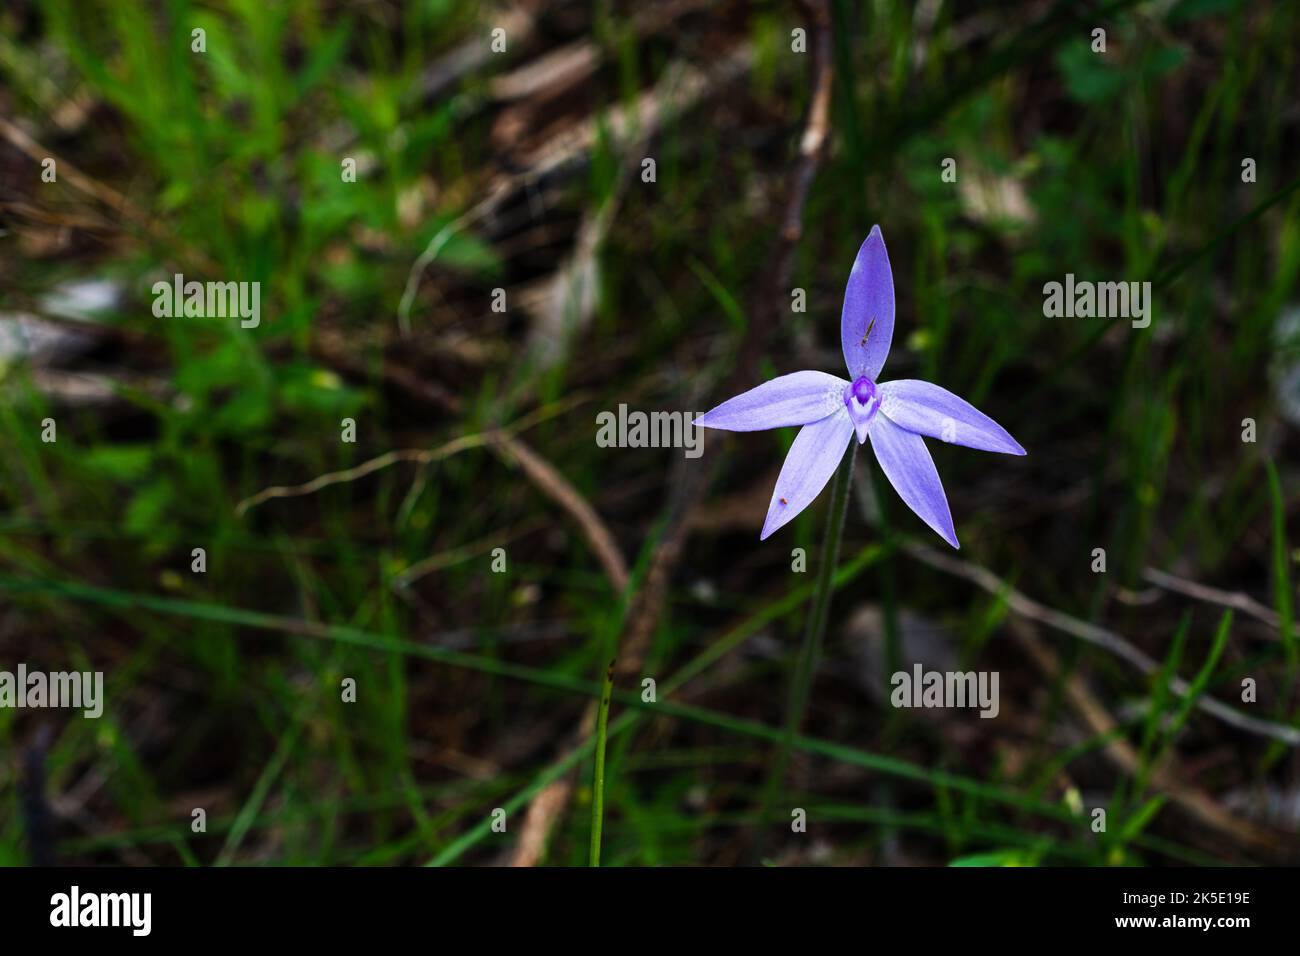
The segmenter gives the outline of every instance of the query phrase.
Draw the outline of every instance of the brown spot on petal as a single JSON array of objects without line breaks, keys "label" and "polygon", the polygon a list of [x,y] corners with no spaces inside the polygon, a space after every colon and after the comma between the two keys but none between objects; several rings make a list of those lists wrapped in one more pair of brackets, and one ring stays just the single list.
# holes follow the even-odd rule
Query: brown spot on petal
[{"label": "brown spot on petal", "polygon": [[782,497],[779,500],[782,505],[788,505],[788,502],[786,498]]}]

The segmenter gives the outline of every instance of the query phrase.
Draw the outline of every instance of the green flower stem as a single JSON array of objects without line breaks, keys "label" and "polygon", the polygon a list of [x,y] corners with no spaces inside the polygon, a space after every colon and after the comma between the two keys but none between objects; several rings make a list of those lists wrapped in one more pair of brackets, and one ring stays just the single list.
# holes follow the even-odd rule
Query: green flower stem
[{"label": "green flower stem", "polygon": [[760,818],[764,823],[757,844],[761,849],[771,820],[771,811],[783,787],[793,744],[801,730],[824,637],[833,590],[833,583],[852,485],[852,476],[858,445],[857,440],[851,440],[835,475],[813,602],[788,699],[783,735],[767,785]]},{"label": "green flower stem", "polygon": [[609,714],[612,695],[614,668],[615,662],[611,660],[606,670],[600,699],[596,732],[595,763],[593,786],[591,834],[589,865],[593,867],[600,867],[601,839],[602,835],[606,750]]}]

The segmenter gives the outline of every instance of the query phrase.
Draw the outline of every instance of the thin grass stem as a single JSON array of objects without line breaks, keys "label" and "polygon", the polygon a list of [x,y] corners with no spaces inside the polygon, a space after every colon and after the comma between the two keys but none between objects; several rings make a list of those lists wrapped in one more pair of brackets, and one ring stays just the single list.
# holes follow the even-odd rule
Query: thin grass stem
[{"label": "thin grass stem", "polygon": [[591,836],[589,862],[591,867],[599,867],[600,863],[605,781],[606,748],[610,707],[612,695],[614,668],[615,662],[611,660],[606,670],[599,705],[596,733],[592,810]]}]

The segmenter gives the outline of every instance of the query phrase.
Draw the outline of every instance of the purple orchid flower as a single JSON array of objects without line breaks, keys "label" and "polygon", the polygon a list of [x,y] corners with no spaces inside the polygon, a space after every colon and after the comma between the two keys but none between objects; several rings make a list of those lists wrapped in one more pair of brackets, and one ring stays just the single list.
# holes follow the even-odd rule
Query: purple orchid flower
[{"label": "purple orchid flower", "polygon": [[895,306],[892,274],[882,234],[877,224],[860,247],[848,280],[841,315],[842,349],[851,381],[820,371],[806,370],[780,376],[726,401],[695,420],[696,425],[730,431],[750,431],[797,425],[802,426],[790,449],[777,481],[761,534],[762,541],[799,514],[819,494],[838,465],[855,433],[860,444],[869,439],[879,465],[904,502],[931,528],[955,548],[959,546],[944,490],[922,435],[981,450],[1020,455],[1026,452],[1005,429],[961,398],[932,383],[916,380],[876,381],[887,358],[893,334]]}]

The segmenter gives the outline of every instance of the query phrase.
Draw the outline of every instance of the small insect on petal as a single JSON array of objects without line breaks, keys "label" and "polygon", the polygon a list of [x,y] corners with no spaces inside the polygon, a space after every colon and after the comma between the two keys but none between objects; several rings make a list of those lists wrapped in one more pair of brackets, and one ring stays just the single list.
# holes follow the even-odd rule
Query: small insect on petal
[{"label": "small insect on petal", "polygon": [[875,317],[873,316],[870,321],[862,338],[860,345],[865,347],[875,324]]},{"label": "small insect on petal", "polygon": [[779,500],[782,505],[788,505],[788,501],[785,497],[781,497]]}]

